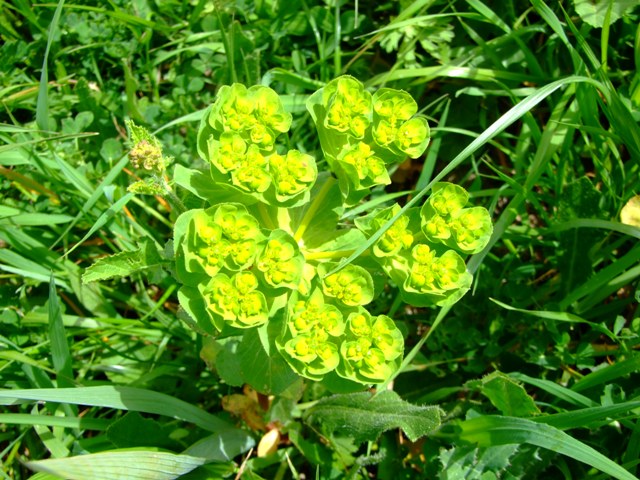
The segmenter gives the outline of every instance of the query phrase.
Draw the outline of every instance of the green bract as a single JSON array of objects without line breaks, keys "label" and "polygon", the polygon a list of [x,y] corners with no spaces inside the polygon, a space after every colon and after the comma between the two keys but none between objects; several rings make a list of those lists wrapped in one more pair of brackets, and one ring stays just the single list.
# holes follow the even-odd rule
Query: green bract
[{"label": "green bract", "polygon": [[256,266],[263,276],[266,284],[274,288],[280,288],[285,287],[291,289],[296,289],[301,279],[304,265],[304,258],[300,252],[297,244],[293,238],[286,232],[282,230],[274,230],[264,244],[264,246],[257,259]]},{"label": "green bract", "polygon": [[367,143],[359,142],[347,148],[340,154],[336,160],[352,186],[352,189],[357,190],[369,189],[371,187],[377,185],[385,185],[391,183],[385,163],[379,158]]},{"label": "green bract", "polygon": [[[357,79],[343,75],[310,96],[307,105],[318,131],[322,154],[330,171],[320,173],[312,154],[284,147],[292,119],[278,95],[268,87],[223,86],[202,120],[198,136],[198,151],[210,168],[203,172],[176,166],[176,182],[195,196],[189,199],[208,207],[188,210],[177,218],[174,228],[175,273],[182,286],[177,294],[187,322],[205,334],[235,337],[242,351],[260,349],[255,358],[278,355],[285,359],[266,363],[288,367],[302,377],[323,382],[330,389],[352,390],[358,386],[384,382],[397,372],[403,356],[404,340],[396,323],[387,315],[372,316],[366,308],[381,290],[398,290],[403,301],[421,307],[453,304],[470,288],[472,278],[465,265],[465,256],[482,250],[488,242],[492,228],[489,213],[482,207],[467,206],[469,195],[462,187],[443,182],[434,184],[431,195],[421,208],[402,209],[397,203],[351,220],[344,211],[378,187],[390,184],[389,169],[410,157],[417,158],[427,147],[430,132],[425,117],[417,115],[418,105],[407,92],[388,88],[369,93]],[[374,235],[377,240],[353,263],[342,263]]]},{"label": "green bract", "polygon": [[258,280],[252,272],[237,272],[231,279],[226,274],[218,274],[205,284],[201,285],[199,289],[204,298],[213,323],[218,329],[222,330],[225,324],[238,328],[246,328],[260,325],[268,321],[268,312],[266,299],[263,293],[257,290],[259,286]]},{"label": "green bract", "polygon": [[372,301],[374,291],[372,278],[368,271],[362,267],[354,265],[348,265],[338,272],[325,276],[322,280],[322,286],[324,294],[329,297],[334,298],[340,303],[346,306],[353,306],[366,305]]}]

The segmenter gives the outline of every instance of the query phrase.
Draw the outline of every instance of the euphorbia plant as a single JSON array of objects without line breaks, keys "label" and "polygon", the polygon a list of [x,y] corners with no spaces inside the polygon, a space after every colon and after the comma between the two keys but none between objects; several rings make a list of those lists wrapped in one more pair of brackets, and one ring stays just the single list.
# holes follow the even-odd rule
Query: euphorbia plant
[{"label": "euphorbia plant", "polygon": [[[389,167],[423,154],[430,140],[426,117],[417,114],[417,103],[407,92],[386,88],[370,93],[355,77],[341,76],[311,95],[306,104],[315,124],[327,170],[318,172],[317,158],[306,152],[286,148],[283,140],[293,121],[276,92],[265,86],[246,87],[239,84],[221,87],[214,104],[205,112],[198,134],[198,153],[209,166],[208,173],[177,166],[174,181],[207,202],[204,207],[184,211],[175,222],[173,244],[176,276],[180,283],[179,300],[190,324],[202,333],[226,339],[236,338],[241,344],[257,331],[265,358],[286,363],[298,376],[325,383],[333,390],[351,390],[387,381],[398,370],[403,357],[405,339],[393,319],[368,309],[383,288],[397,288],[405,302],[420,307],[452,305],[470,288],[472,278],[465,265],[465,257],[484,249],[493,229],[487,209],[468,206],[469,194],[461,187],[448,183],[436,183],[423,207],[406,209],[390,227],[387,222],[402,210],[397,204],[371,212],[351,223],[341,220],[346,208],[361,202],[373,188],[390,184]],[[383,234],[353,262],[342,262],[384,227]],[[255,385],[258,389],[269,390],[269,385]]]}]

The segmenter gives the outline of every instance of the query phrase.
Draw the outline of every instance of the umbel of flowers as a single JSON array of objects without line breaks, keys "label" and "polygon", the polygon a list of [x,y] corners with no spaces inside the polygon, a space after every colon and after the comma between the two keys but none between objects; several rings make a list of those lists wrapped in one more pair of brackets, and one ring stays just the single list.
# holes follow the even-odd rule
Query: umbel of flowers
[{"label": "umbel of flowers", "polygon": [[275,347],[269,354],[282,356],[297,374],[316,381],[331,379],[363,385],[382,383],[397,371],[403,358],[404,338],[394,320],[384,314],[372,314],[367,308],[385,285],[378,273],[385,273],[389,286],[397,288],[405,301],[415,306],[448,305],[458,300],[470,287],[472,278],[465,268],[465,256],[483,250],[493,230],[488,212],[482,207],[468,207],[468,194],[461,186],[438,182],[423,207],[406,210],[358,260],[348,264],[341,263],[400,210],[399,204],[377,210],[350,223],[340,220],[345,208],[362,200],[374,187],[390,183],[388,168],[408,158],[419,158],[429,143],[429,127],[412,97],[404,91],[385,88],[371,94],[355,78],[343,75],[312,95],[306,105],[317,127],[322,153],[330,172],[319,172],[313,155],[283,146],[282,140],[293,122],[280,97],[268,87],[236,85],[221,87],[214,104],[206,111],[199,130],[198,151],[210,167],[206,184],[208,207],[188,210],[177,219],[174,230],[175,271],[181,284],[179,302],[197,327],[207,333],[240,334],[247,329],[258,328]]}]

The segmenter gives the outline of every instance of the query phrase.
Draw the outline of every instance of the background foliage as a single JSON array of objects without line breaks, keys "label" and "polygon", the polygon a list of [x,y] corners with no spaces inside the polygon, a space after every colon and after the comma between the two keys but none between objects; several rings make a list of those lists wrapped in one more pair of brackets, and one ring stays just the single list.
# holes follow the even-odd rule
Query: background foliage
[{"label": "background foliage", "polygon": [[[99,478],[124,470],[126,478],[328,478],[604,478],[636,478],[640,453],[640,425],[638,420],[640,227],[620,222],[620,211],[640,190],[640,45],[639,10],[632,1],[522,1],[436,0],[349,2],[312,0],[236,2],[150,0],[37,4],[24,0],[0,1],[0,139],[0,405],[0,446],[3,478],[50,478],[55,471],[68,478]],[[243,368],[233,342],[214,342],[187,329],[178,310],[175,278],[161,265],[176,213],[167,198],[126,193],[139,174],[128,165],[125,118],[154,130],[176,167],[204,168],[196,153],[197,122],[221,85],[233,82],[269,85],[281,94],[294,117],[290,145],[312,154],[320,148],[304,105],[307,95],[344,72],[372,87],[403,88],[412,94],[430,120],[434,137],[425,157],[398,166],[391,187],[372,196],[382,204],[394,195],[404,204],[416,198],[436,175],[446,169],[445,180],[460,184],[491,211],[497,228],[489,248],[469,260],[475,279],[472,291],[450,310],[406,308],[393,288],[376,299],[375,310],[393,317],[406,331],[408,359],[391,392],[335,397],[310,383],[284,381],[275,397],[259,394],[232,380]],[[98,270],[83,284],[82,273],[102,257],[124,251],[121,276],[102,281]],[[276,453],[259,457],[249,452],[270,430],[278,433]],[[367,206],[347,212],[342,221],[349,222]],[[198,200],[176,191],[190,207]]]}]

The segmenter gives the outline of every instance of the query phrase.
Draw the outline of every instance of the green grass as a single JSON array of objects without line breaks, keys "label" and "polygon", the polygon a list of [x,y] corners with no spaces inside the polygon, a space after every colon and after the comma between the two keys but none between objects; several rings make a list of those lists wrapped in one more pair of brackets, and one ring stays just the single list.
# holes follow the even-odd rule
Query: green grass
[{"label": "green grass", "polygon": [[[249,2],[115,1],[96,6],[91,2],[36,4],[27,0],[0,1],[0,370],[0,479],[47,479],[57,472],[72,478],[97,478],[124,471],[125,478],[299,478],[492,478],[633,479],[640,473],[639,371],[640,226],[620,223],[620,210],[640,189],[640,10],[631,2],[583,2],[429,0],[343,3],[308,0]],[[398,430],[401,420],[376,430],[377,406],[358,404],[358,431],[375,432],[362,438],[347,434],[326,406],[339,401],[317,384],[298,381],[274,398],[222,381],[235,356],[233,339],[214,342],[190,329],[177,300],[178,284],[165,256],[179,205],[174,199],[127,193],[127,187],[145,174],[130,167],[125,122],[129,118],[155,132],[173,161],[166,178],[171,182],[174,167],[206,168],[195,147],[199,121],[221,85],[237,82],[268,85],[280,93],[294,118],[288,145],[319,156],[319,141],[304,107],[307,96],[333,78],[346,72],[370,88],[391,87],[409,91],[431,123],[433,139],[424,157],[406,162],[393,172],[394,183],[344,214],[343,222],[398,199],[406,207],[421,204],[435,181],[453,181],[469,189],[474,203],[488,207],[496,226],[489,247],[468,261],[475,285],[459,303],[441,310],[404,306],[395,288],[386,289],[375,301],[372,310],[392,316],[407,335],[404,367],[387,386],[399,394],[397,409],[419,416],[423,405],[439,405],[442,424],[417,440]],[[125,261],[148,262],[147,252],[157,250],[157,261],[140,272],[84,284],[82,273],[101,258],[126,251]],[[276,454],[258,458],[255,453],[266,423],[282,433]],[[203,201],[176,187],[176,196],[190,208],[203,207]],[[146,460],[157,466],[146,472],[131,468]],[[368,249],[363,244],[351,259]]]}]

